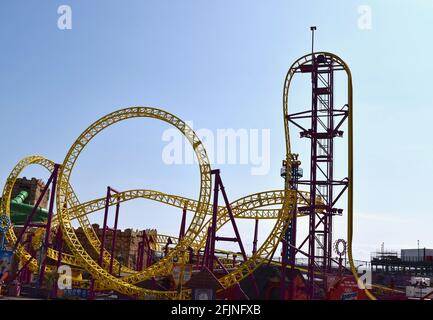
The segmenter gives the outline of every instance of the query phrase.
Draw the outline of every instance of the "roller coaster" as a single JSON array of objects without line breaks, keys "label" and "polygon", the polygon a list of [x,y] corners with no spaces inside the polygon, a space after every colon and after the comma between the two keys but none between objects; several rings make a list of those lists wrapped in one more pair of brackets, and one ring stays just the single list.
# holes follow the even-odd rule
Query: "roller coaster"
[{"label": "roller coaster", "polygon": [[[323,288],[325,275],[332,273],[332,217],[341,212],[333,207],[343,193],[347,195],[347,249],[350,273],[359,283],[359,275],[353,260],[352,246],[353,231],[353,116],[352,79],[349,67],[341,58],[329,52],[313,52],[295,61],[287,73],[283,91],[283,113],[286,148],[282,171],[284,189],[269,190],[245,196],[232,202],[228,200],[219,170],[212,169],[205,148],[196,133],[182,120],[173,114],[157,108],[136,106],[118,110],[102,117],[87,128],[73,143],[60,165],[38,154],[24,158],[11,171],[4,186],[0,207],[0,215],[6,240],[19,260],[21,269],[38,274],[38,280],[41,285],[50,274],[56,274],[61,264],[90,273],[91,279],[80,279],[94,292],[115,292],[136,299],[192,299],[192,289],[181,285],[173,289],[161,285],[147,286],[141,284],[172,275],[173,267],[194,264],[199,271],[205,269],[212,273],[218,270],[219,294],[235,289],[240,296],[253,299],[258,297],[255,271],[262,266],[274,264],[288,272],[290,277],[294,277],[294,269],[306,275],[306,297],[312,299],[325,298]],[[197,199],[191,199],[154,190],[140,189],[117,191],[109,186],[105,196],[84,203],[80,202],[70,182],[75,163],[89,142],[105,129],[119,122],[135,118],[149,118],[164,122],[178,129],[193,148],[200,172],[200,191]],[[159,260],[147,263],[141,262],[140,270],[133,270],[114,257],[114,251],[106,248],[107,220],[109,207],[116,208],[116,230],[119,204],[138,199],[145,199],[178,208],[184,213],[179,237],[158,235],[154,250],[162,252]],[[39,201],[32,207],[21,208],[25,193],[20,193],[19,197],[12,198],[12,191],[18,177],[30,165],[42,166],[51,174],[44,191],[52,186],[48,210],[39,209]],[[302,131],[300,135],[311,140],[312,149],[311,162],[311,172],[316,172],[320,161],[327,161],[329,176],[322,180],[315,177],[306,182],[301,179],[298,156],[292,152],[289,126],[293,124]],[[310,73],[313,80],[313,108],[307,113],[289,114],[289,90],[293,77],[299,73]],[[273,228],[259,248],[254,248],[252,256],[246,254],[236,223],[237,219],[252,219],[256,221],[256,229],[259,220],[266,219],[275,221]],[[332,166],[333,150],[329,148],[334,138],[343,136],[339,126],[347,120],[347,177],[338,181],[332,178]],[[347,74],[347,101],[340,110],[333,107],[333,72],[342,71]],[[301,246],[296,244],[296,219],[309,219],[310,228],[308,237]],[[104,209],[104,225],[101,239],[93,228],[89,215]],[[36,230],[31,241],[40,243],[42,251],[37,258],[31,251],[24,235],[32,228]],[[215,248],[216,241],[231,241],[239,244],[240,253],[219,250]],[[235,238],[217,237],[217,231],[228,223],[232,225]],[[80,241],[73,226],[75,222],[79,224],[91,246],[86,249]],[[25,215],[15,219],[16,223],[24,225],[17,235],[10,218],[25,208]],[[312,120],[312,129],[307,130],[296,124],[294,120],[307,117]],[[308,259],[308,264],[305,268],[295,265],[295,254],[304,254]],[[323,249],[321,255],[314,251],[319,232],[323,238]],[[251,285],[253,294],[247,295],[240,286],[241,281],[248,281]],[[327,129],[323,134],[317,127],[324,117],[328,120]],[[272,258],[281,244],[283,253],[281,262]],[[185,226],[185,212],[193,212],[189,227]],[[333,199],[332,191],[338,182],[343,188]],[[289,284],[289,295],[282,294],[283,299],[293,298],[293,286]],[[234,261],[228,257],[235,254],[242,256],[242,260]],[[298,185],[309,185],[310,191],[298,190]],[[372,300],[376,297],[366,288],[364,293]],[[304,243],[309,243],[309,251],[300,249]],[[219,205],[218,198],[221,194],[225,205]],[[326,150],[325,154],[320,155],[317,150]],[[37,223],[34,218],[38,215],[42,217]],[[320,82],[326,83],[324,87],[318,86]],[[334,120],[341,116],[341,122]]]}]

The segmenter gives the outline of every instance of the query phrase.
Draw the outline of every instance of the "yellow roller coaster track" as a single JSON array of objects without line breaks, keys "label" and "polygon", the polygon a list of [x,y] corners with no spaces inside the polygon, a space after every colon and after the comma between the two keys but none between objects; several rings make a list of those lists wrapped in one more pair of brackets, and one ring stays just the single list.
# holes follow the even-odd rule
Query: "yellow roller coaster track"
[{"label": "yellow roller coaster track", "polygon": [[60,169],[56,198],[57,202],[57,212],[62,226],[63,234],[71,250],[83,263],[83,267],[90,272],[100,285],[127,295],[142,296],[147,293],[172,298],[174,293],[151,290],[146,290],[124,282],[109,273],[91,258],[82,246],[77,237],[71,223],[71,219],[74,215],[68,206],[70,194],[68,186],[73,167],[81,152],[88,143],[102,130],[120,121],[133,118],[151,118],[163,121],[177,128],[191,144],[198,160],[200,172],[200,192],[197,209],[184,238],[168,256],[153,265],[149,273],[153,276],[163,273],[170,269],[172,256],[176,255],[181,256],[193,240],[204,222],[206,214],[204,209],[209,205],[212,181],[209,162],[204,148],[201,142],[189,126],[179,118],[169,113],[159,109],[148,107],[133,107],[116,111],[105,116],[94,123],[79,136],[70,149]]},{"label": "yellow roller coaster track", "polygon": [[[173,297],[173,293],[142,289],[133,285],[146,279],[170,272],[172,265],[172,258],[176,256],[182,258],[189,246],[195,247],[194,243],[201,243],[199,234],[205,221],[206,211],[209,205],[211,183],[210,166],[202,144],[193,131],[180,119],[162,110],[148,107],[133,107],[114,112],[100,119],[83,132],[70,149],[64,161],[60,171],[57,192],[57,210],[64,236],[73,253],[83,261],[83,267],[89,271],[98,282],[98,286],[115,290],[124,294],[140,296],[146,293],[165,297]],[[201,182],[200,195],[196,212],[185,236],[179,244],[163,259],[143,271],[121,279],[114,277],[92,259],[84,249],[76,236],[70,220],[74,215],[68,204],[69,193],[68,188],[70,176],[75,162],[81,152],[91,139],[108,126],[123,120],[137,117],[148,117],[164,121],[178,128],[192,145],[197,157],[201,174]],[[263,262],[263,257],[269,257],[279,242],[286,225],[289,215],[283,212],[289,212],[295,202],[296,195],[290,199],[287,192],[283,199],[283,210],[278,218],[273,230],[266,241],[257,252],[256,256],[251,258],[223,280],[225,287],[229,287],[237,283],[252,272]],[[263,206],[263,199],[258,195],[252,195],[249,200]]]},{"label": "yellow roller coaster track", "polygon": [[[197,210],[198,201],[186,198],[172,195],[168,195],[157,191],[149,190],[129,190],[115,195],[109,204],[113,205],[118,202],[122,202],[140,198],[148,199],[171,205],[180,208],[186,208],[191,211]],[[90,240],[97,238],[87,218],[90,213],[100,210],[105,207],[105,203],[104,198],[93,200],[80,205],[70,186],[71,198],[75,201],[70,201],[73,214],[71,220],[78,219],[82,227],[93,231],[88,233]],[[16,178],[25,167],[31,164],[37,164],[46,167],[51,173],[54,167],[54,163],[40,156],[32,156],[24,159],[17,165],[8,179],[7,188],[5,188],[3,199],[8,199]],[[280,209],[245,210],[239,207],[237,201],[231,205],[234,209],[235,217],[239,219],[277,219],[281,212]],[[280,190],[270,191],[247,197],[258,199],[257,203],[259,207],[268,205],[279,204],[283,201],[284,191]],[[75,256],[62,253],[62,259],[63,263],[75,266],[80,266],[79,262]],[[219,221],[218,229],[228,221],[227,209],[221,206],[219,215],[225,219]],[[49,248],[47,254],[49,258],[56,260],[58,257],[58,251]],[[30,256],[27,252],[20,250],[19,253],[21,260],[26,261]],[[202,231],[201,242],[196,246],[197,250],[203,246],[204,236],[205,235]],[[53,221],[52,228],[56,229],[57,216],[55,216]],[[31,262],[32,270],[37,270],[36,261]],[[99,238],[94,248],[99,252],[100,244]],[[107,251],[105,258],[108,265],[110,255]],[[13,236],[9,238],[11,242],[15,241],[17,237]],[[207,215],[211,214],[211,207],[208,206]],[[301,198],[308,198],[308,194],[305,193]],[[209,220],[206,225],[201,231],[206,230]],[[135,271],[124,271],[124,272],[135,273]],[[302,200],[298,204],[305,204]],[[8,212],[8,208],[1,211]],[[9,202],[4,201],[2,206]],[[47,267],[50,272],[51,268]],[[95,244],[94,240],[91,244]]]},{"label": "yellow roller coaster track", "polygon": [[[2,200],[0,207],[0,214],[10,215],[10,201],[13,187],[20,173],[29,165],[39,165],[45,168],[51,173],[54,171],[54,162],[41,156],[30,156],[21,160],[10,173],[3,191]],[[93,249],[99,253],[100,247],[100,242],[86,215],[78,213],[81,211],[75,211],[76,217],[86,236]],[[81,264],[76,256],[64,253],[62,253],[62,263],[74,266],[80,266]],[[17,251],[17,255],[23,263],[32,257],[20,244]],[[75,207],[79,207],[79,202],[71,186],[69,186],[69,191],[71,196],[69,199],[70,206]],[[58,251],[48,247],[47,256],[54,260],[58,260]],[[17,240],[16,236],[11,228],[7,234],[7,241],[12,244]],[[110,255],[108,251],[104,249],[104,262],[108,264],[110,261]],[[29,266],[32,271],[37,270],[37,263],[34,259],[30,262]],[[52,229],[56,228],[58,224],[56,223],[57,217],[55,214],[53,221]],[[134,272],[126,267],[122,266],[122,271],[125,272]],[[113,261],[118,270],[119,265],[119,261]],[[52,269],[48,266],[46,271],[52,271]]]},{"label": "yellow roller coaster track", "polygon": [[[336,55],[328,52],[315,52],[314,55],[323,55],[327,58],[343,68],[347,76],[347,89],[348,125],[348,178],[349,182],[347,194],[348,198],[347,209],[348,211],[347,220],[348,257],[352,274],[359,283],[359,278],[353,259],[353,252],[352,248],[353,240],[353,185],[354,181],[353,172],[353,94],[352,75],[349,67],[345,61]],[[309,54],[300,58],[293,63],[288,72],[285,79],[283,93],[283,112],[286,142],[286,160],[289,167],[290,163],[291,157],[290,144],[290,136],[287,118],[289,114],[289,92],[291,81],[295,74],[299,70],[301,66],[312,62],[313,54]],[[376,300],[373,294],[367,289],[365,289],[366,294],[371,300]],[[285,189],[288,190],[290,188],[289,179],[286,179]],[[291,172],[288,166],[287,173]]]},{"label": "yellow roller coaster track", "polygon": [[[171,273],[173,257],[177,257],[182,262],[186,261],[189,246],[196,252],[204,247],[208,229],[212,219],[205,219],[213,212],[210,204],[212,181],[210,164],[204,146],[191,128],[179,118],[163,110],[151,107],[130,107],[113,112],[101,118],[86,129],[71,146],[60,168],[56,193],[56,203],[57,213],[54,217],[52,227],[56,228],[60,224],[64,238],[73,255],[62,253],[63,263],[81,267],[90,272],[95,280],[97,289],[113,290],[123,294],[142,298],[149,294],[156,298],[180,299],[190,297],[191,290],[173,291],[164,291],[144,289],[135,285],[147,279]],[[194,212],[193,218],[183,239],[179,241],[175,238],[174,246],[164,258],[142,271],[134,271],[114,260],[114,268],[119,268],[128,275],[119,278],[112,275],[106,270],[111,257],[109,252],[104,249],[102,266],[93,260],[77,238],[71,222],[78,221],[94,251],[99,252],[101,243],[87,216],[105,207],[105,197],[83,203],[79,202],[70,184],[71,175],[75,164],[79,156],[88,143],[98,134],[106,128],[118,122],[133,118],[150,118],[166,122],[179,130],[192,146],[198,161],[200,173],[200,189],[198,201],[153,190],[136,189],[114,194],[110,201],[109,205],[141,198],[155,201]],[[253,272],[259,266],[270,259],[278,246],[290,220],[295,204],[305,205],[310,196],[304,192],[290,190],[290,180],[292,157],[288,122],[284,120],[285,127],[287,177],[284,190],[277,190],[262,192],[243,197],[230,204],[236,219],[276,219],[275,224],[271,232],[256,253],[240,264],[231,272],[219,279],[225,289],[238,283]],[[349,130],[348,149],[348,256],[353,275],[358,279],[352,256],[353,223],[353,147],[352,80],[350,70],[345,62],[336,55],[325,52],[318,52],[345,69],[348,77],[348,126]],[[13,187],[18,176],[28,165],[35,164],[42,165],[52,173],[55,163],[40,156],[32,156],[24,159],[17,164],[9,176],[4,189],[0,209],[1,215],[10,215],[10,201]],[[283,93],[283,111],[284,119],[288,116],[288,99],[291,80],[299,67],[312,61],[312,54],[300,58],[292,65],[286,76]],[[226,206],[221,206],[218,209],[217,230],[230,220]],[[19,243],[16,253],[22,261],[26,261],[32,257]],[[17,239],[11,227],[7,234],[7,241],[13,245]],[[47,257],[57,260],[58,251],[48,248]],[[29,265],[31,270],[37,270],[37,262],[33,259]],[[281,204],[281,209],[258,209]],[[367,289],[366,294],[372,299],[376,299]],[[159,241],[167,240],[167,236],[160,236]],[[53,271],[51,266],[47,266],[47,271]],[[321,202],[319,198],[315,200]]]},{"label": "yellow roller coaster track", "polygon": [[[282,211],[278,209],[269,209],[256,210],[256,208],[282,204],[284,199],[284,190],[274,190],[250,195],[233,202],[231,206],[235,219],[278,219],[282,216]],[[179,208],[183,208],[187,202],[187,208],[192,210],[197,206],[195,200],[174,196],[166,195],[156,191],[142,190],[131,190],[116,194],[117,198],[110,202],[110,205],[114,205],[118,201],[127,201],[139,198],[146,198],[166,203]],[[197,251],[204,247],[208,228],[212,221],[208,219],[191,245],[192,250]],[[89,214],[106,207],[103,198],[83,203],[79,209]],[[218,230],[229,221],[229,215],[226,207],[220,207],[218,212],[217,229]],[[121,278],[129,283],[137,283],[143,281],[149,277],[145,272],[139,273],[135,272],[133,275]],[[231,286],[231,282],[225,283],[230,277],[235,276],[239,277],[241,275],[234,273],[220,279],[220,280],[225,287]],[[258,265],[270,256],[267,253],[265,258],[257,253],[257,257],[251,257],[249,260],[255,259],[260,262],[255,264]],[[308,198],[308,193],[302,191],[303,197],[298,197],[298,205],[306,205],[304,198]],[[272,253],[274,248],[267,243],[268,249],[266,251],[264,246],[262,252]],[[167,242],[168,236],[163,239],[158,240],[162,243]],[[211,207],[207,213],[211,214]],[[250,273],[243,275],[242,279]],[[177,245],[177,240],[172,243]],[[295,192],[291,192],[294,198]],[[270,210],[274,215],[269,214]],[[251,268],[251,272],[256,268]]]}]

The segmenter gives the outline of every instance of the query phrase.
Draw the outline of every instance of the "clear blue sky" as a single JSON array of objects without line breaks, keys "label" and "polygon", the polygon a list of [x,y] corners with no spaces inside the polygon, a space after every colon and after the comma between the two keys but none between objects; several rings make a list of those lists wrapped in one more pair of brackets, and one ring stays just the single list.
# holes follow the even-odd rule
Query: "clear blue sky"
[{"label": "clear blue sky", "polygon": [[[287,69],[296,58],[308,52],[310,47],[309,25],[318,25],[316,49],[335,52],[349,63],[354,77],[355,139],[355,225],[355,255],[363,260],[384,241],[387,248],[415,247],[418,239],[422,246],[433,247],[432,233],[433,217],[429,201],[433,196],[430,184],[433,179],[433,151],[430,131],[433,114],[433,93],[430,76],[433,72],[431,31],[433,26],[433,1],[382,0],[374,1],[132,1],[21,1],[3,0],[0,5],[0,134],[0,182],[2,186],[15,163],[28,154],[40,154],[61,163],[70,145],[88,125],[106,113],[132,105],[157,106],[195,123],[195,128],[244,128],[271,129],[271,170],[267,176],[251,176],[249,167],[244,165],[222,165],[223,179],[231,200],[255,192],[282,187],[279,169],[284,153],[282,111],[282,86]],[[80,157],[72,177],[73,185],[83,202],[103,195],[108,184],[119,189],[148,188],[198,198],[198,174],[195,166],[165,166],[161,162],[162,132],[168,126],[148,120],[133,120],[109,129],[95,139]],[[164,233],[177,234],[180,216],[176,210],[141,201],[123,206],[121,227],[156,227]],[[59,30],[57,9],[62,3],[72,7],[72,30]],[[372,30],[360,30],[357,26],[359,4],[372,7]],[[251,223],[242,223],[247,248],[251,249]],[[344,236],[345,216],[336,223],[336,236]],[[24,175],[46,177],[44,171],[29,169]],[[294,146],[301,155],[305,149],[293,133]],[[262,239],[270,226],[266,224],[261,232]]]}]

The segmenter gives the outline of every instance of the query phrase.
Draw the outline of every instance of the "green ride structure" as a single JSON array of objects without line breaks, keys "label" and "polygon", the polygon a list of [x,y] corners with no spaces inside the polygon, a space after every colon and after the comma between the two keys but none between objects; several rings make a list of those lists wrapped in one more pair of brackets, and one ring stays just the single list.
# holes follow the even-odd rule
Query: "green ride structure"
[{"label": "green ride structure", "polygon": [[[29,204],[25,202],[29,195],[28,191],[22,190],[16,197],[11,200],[10,204],[11,214],[10,218],[13,225],[24,225],[28,217],[31,213],[34,207],[34,206]],[[48,210],[43,208],[37,208],[32,220],[32,222],[42,222],[46,220],[48,216]]]}]

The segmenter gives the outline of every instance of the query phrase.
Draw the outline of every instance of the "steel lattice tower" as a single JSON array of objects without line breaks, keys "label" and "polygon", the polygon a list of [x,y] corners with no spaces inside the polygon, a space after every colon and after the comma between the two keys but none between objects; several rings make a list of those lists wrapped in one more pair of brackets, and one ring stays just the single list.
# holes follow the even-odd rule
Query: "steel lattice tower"
[{"label": "steel lattice tower", "polygon": [[[309,178],[297,181],[298,185],[305,185],[310,191],[309,205],[297,208],[299,212],[309,216],[309,230],[308,235],[304,241],[300,243],[298,249],[308,242],[308,253],[306,253],[308,260],[307,293],[311,299],[323,298],[326,292],[326,274],[331,273],[333,244],[332,233],[332,226],[333,216],[342,214],[343,210],[336,207],[337,202],[346,190],[348,186],[348,178],[337,180],[334,176],[334,139],[344,135],[340,128],[348,116],[348,109],[346,105],[339,109],[334,108],[334,73],[343,69],[340,65],[336,65],[334,61],[321,54],[315,54],[313,49],[311,56],[311,62],[300,66],[299,73],[310,73],[312,86],[311,93],[311,109],[306,111],[288,115],[288,121],[301,129],[300,136],[310,140],[310,159]],[[310,128],[306,128],[299,122],[308,120]],[[316,28],[312,27],[313,35]]]}]

